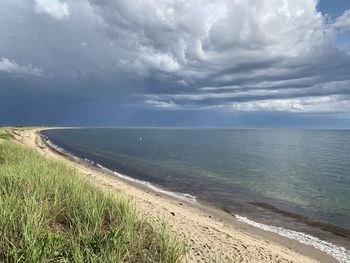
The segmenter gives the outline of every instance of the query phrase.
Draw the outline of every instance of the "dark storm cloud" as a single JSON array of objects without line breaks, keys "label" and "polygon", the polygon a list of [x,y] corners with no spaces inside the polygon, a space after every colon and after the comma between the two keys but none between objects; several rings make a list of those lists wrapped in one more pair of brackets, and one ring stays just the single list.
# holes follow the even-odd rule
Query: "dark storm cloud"
[{"label": "dark storm cloud", "polygon": [[228,0],[210,1],[193,0],[189,1],[65,0],[5,0],[0,2],[0,85],[1,89],[0,106],[1,113],[6,109],[15,109],[20,113],[25,106],[38,114],[50,105],[56,119],[66,116],[67,109],[79,112],[80,117],[97,112],[117,110],[121,113],[142,111],[153,112],[151,116],[162,115],[156,109],[176,109],[177,114],[191,110],[203,110],[203,115],[209,116],[208,110],[218,110],[234,112],[266,112],[331,113],[350,117],[350,51],[339,46],[336,37],[350,29],[349,9],[341,15],[331,19],[317,11],[317,0],[306,0],[232,1]]},{"label": "dark storm cloud", "polygon": [[[350,60],[349,51],[339,49],[335,41],[338,30],[345,30],[348,26],[348,12],[330,22],[316,10],[317,1],[273,1],[253,4],[238,0],[234,5],[228,1],[219,1],[215,3],[203,2],[199,8],[197,2],[193,1],[186,4],[170,1],[166,3],[137,1],[132,3],[125,1],[114,2],[108,1],[90,1],[94,9],[104,22],[104,29],[112,39],[125,38],[128,48],[134,51],[134,55],[124,57],[124,64],[134,70],[147,71],[148,82],[154,85],[145,86],[146,102],[157,107],[180,108],[188,106],[195,107],[227,106],[229,102],[269,100],[272,104],[274,99],[300,99],[299,111],[308,110],[303,108],[302,101],[304,97],[324,97],[337,95],[338,99],[349,90],[349,81]],[[315,98],[315,103],[319,104],[320,100]],[[269,14],[270,18],[266,18],[265,14]],[[329,100],[336,103],[334,99]]]}]

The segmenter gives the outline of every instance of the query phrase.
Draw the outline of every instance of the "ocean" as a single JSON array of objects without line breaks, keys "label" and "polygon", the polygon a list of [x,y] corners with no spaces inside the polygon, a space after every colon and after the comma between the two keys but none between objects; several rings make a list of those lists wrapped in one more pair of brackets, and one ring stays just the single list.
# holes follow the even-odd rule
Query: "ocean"
[{"label": "ocean", "polygon": [[45,130],[40,133],[51,143],[69,153],[86,160],[100,167],[121,173],[125,178],[139,182],[182,199],[215,206],[235,215],[247,223],[274,227],[308,235],[329,242],[337,248],[346,247],[343,257],[349,256],[350,240],[350,130],[309,130],[287,129],[203,129],[155,128],[85,128],[83,129],[67,129]]}]

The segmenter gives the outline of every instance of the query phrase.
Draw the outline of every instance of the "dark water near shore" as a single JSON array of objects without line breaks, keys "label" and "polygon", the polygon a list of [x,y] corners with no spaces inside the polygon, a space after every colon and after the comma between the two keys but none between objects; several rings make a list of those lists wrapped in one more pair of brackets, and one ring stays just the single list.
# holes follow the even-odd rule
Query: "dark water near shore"
[{"label": "dark water near shore", "polygon": [[259,222],[283,227],[309,233],[349,248],[350,232],[350,130],[273,130],[213,129],[63,129],[42,131],[53,143],[78,156],[87,158],[103,166],[141,180],[146,181],[174,192],[187,193],[196,197],[198,201],[218,206],[230,212],[237,213]]}]

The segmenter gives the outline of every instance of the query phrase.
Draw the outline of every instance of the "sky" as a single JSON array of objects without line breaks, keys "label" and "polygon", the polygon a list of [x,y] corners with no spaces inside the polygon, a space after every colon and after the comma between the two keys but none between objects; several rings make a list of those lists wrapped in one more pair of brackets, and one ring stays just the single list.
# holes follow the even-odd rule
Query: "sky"
[{"label": "sky", "polygon": [[0,0],[0,125],[43,125],[116,127],[123,126],[231,127],[258,128],[350,128],[350,0],[344,0],[163,0]]}]

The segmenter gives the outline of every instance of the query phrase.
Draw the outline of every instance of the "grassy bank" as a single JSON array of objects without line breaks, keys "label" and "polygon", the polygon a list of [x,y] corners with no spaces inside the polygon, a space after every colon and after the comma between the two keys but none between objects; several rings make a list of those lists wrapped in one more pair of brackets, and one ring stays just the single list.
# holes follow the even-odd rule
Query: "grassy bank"
[{"label": "grassy bank", "polygon": [[138,217],[132,203],[126,199],[105,193],[79,178],[76,172],[61,162],[46,159],[33,150],[14,142],[9,134],[10,129],[5,130],[0,128],[0,191],[0,262],[11,262],[178,262],[184,252],[184,246],[172,238],[163,227],[157,227]]}]

